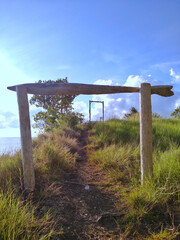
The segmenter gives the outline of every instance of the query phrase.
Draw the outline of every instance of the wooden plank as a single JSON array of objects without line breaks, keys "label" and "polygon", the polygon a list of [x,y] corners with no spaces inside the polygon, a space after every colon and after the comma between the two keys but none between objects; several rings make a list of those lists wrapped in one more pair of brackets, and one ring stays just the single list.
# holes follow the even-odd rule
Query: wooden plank
[{"label": "wooden plank", "polygon": [[91,122],[91,102],[93,101],[89,101],[89,122]]},{"label": "wooden plank", "polygon": [[151,86],[151,94],[155,94],[166,97],[172,96],[174,95],[173,91],[170,90],[174,87],[170,85],[158,85],[156,86]]},{"label": "wooden plank", "polygon": [[141,165],[141,183],[143,184],[147,178],[148,178],[152,175],[153,171],[152,152],[152,119],[151,100],[151,85],[148,83],[143,83],[141,84],[140,93],[140,145]]},{"label": "wooden plank", "polygon": [[104,123],[104,100],[102,103],[102,119]]},{"label": "wooden plank", "polygon": [[[114,86],[98,85],[88,84],[68,83],[32,83],[28,84],[23,84],[24,87],[27,88],[27,93],[31,94],[50,95],[66,95],[70,94],[73,95],[84,94],[88,95],[95,94],[107,94],[125,92],[129,93],[132,92],[139,92],[139,88],[137,87]],[[7,88],[10,90],[16,91],[16,86],[12,86]]]},{"label": "wooden plank", "polygon": [[[10,90],[16,91],[16,87],[18,86],[22,86],[26,88],[27,88],[27,93],[31,94],[44,95],[69,95],[67,94],[73,95],[86,94],[84,95],[99,94],[105,94],[122,93],[126,93],[139,92],[139,87],[118,86],[97,85],[89,84],[69,83],[28,83],[30,84],[25,84],[7,87]],[[167,85],[163,86],[152,86],[151,89],[151,94],[157,94],[161,96],[165,96],[165,97],[174,95],[175,94],[171,91],[172,87],[173,86]]]},{"label": "wooden plank", "polygon": [[35,184],[35,178],[33,162],[32,145],[31,131],[30,124],[29,111],[29,107],[27,95],[27,89],[22,86],[18,86],[17,88],[16,86],[17,97],[19,109],[20,128],[21,138],[22,160],[23,160],[23,168],[24,186],[26,191],[30,192],[34,190]]}]

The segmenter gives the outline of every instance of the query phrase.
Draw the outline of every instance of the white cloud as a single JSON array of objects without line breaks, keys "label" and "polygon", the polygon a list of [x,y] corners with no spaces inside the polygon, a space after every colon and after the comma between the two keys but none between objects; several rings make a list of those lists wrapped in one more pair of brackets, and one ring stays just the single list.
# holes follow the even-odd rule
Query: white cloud
[{"label": "white cloud", "polygon": [[141,76],[137,75],[130,75],[127,79],[125,83],[124,82],[124,86],[139,87],[141,83],[146,82],[148,81],[146,80]]},{"label": "white cloud", "polygon": [[171,67],[170,72],[170,76],[174,76],[175,73],[173,69]]},{"label": "white cloud", "polygon": [[119,98],[115,101],[120,102],[122,101],[122,98]]},{"label": "white cloud", "polygon": [[85,120],[88,120],[88,116],[89,108],[85,102],[81,101],[75,101],[73,104],[74,111],[81,113],[85,116]]},{"label": "white cloud", "polygon": [[180,105],[180,97],[175,103],[175,108],[179,107]]},{"label": "white cloud", "polygon": [[[123,114],[126,110],[127,106],[126,101],[124,97],[120,97],[119,94],[104,94],[102,95],[93,95],[92,100],[93,101],[104,101],[105,115],[105,119],[111,118],[114,117],[119,117],[117,118],[123,117]],[[92,120],[99,120],[102,115],[102,104],[98,103],[95,103],[91,105],[92,107],[91,116],[92,114]],[[95,84],[112,85],[112,83],[112,80],[99,80],[95,82]],[[117,85],[116,83],[113,85]],[[121,96],[123,96],[122,94]]]},{"label": "white cloud", "polygon": [[0,128],[18,128],[19,126],[19,122],[17,117],[14,113],[10,112],[8,112],[0,111]]},{"label": "white cloud", "polygon": [[175,72],[172,67],[170,70],[170,77],[171,75],[173,77],[173,81],[171,82],[176,83],[180,83],[180,73],[179,75],[175,73]]},{"label": "white cloud", "polygon": [[93,83],[96,85],[112,85],[112,80],[104,80],[100,79],[96,81]]},{"label": "white cloud", "polygon": [[151,74],[148,75],[148,77],[147,75],[145,79],[143,76],[137,75],[132,75],[128,76],[127,80],[125,81],[124,86],[139,87],[140,87],[140,84],[143,83],[150,83],[152,85],[157,84],[157,81],[154,79],[153,78]]}]

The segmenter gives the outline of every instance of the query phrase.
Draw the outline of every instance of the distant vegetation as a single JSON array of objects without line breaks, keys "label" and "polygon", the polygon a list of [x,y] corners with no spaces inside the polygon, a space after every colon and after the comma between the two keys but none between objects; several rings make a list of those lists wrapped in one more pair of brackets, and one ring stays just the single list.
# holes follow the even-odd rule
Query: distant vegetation
[{"label": "distant vegetation", "polygon": [[178,106],[171,114],[171,116],[175,118],[180,119],[180,106]]}]

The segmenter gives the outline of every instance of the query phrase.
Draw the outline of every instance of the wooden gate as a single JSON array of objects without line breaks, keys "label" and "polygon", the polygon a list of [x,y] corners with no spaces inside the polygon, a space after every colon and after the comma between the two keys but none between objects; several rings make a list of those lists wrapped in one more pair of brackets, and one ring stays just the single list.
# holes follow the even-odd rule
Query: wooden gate
[{"label": "wooden gate", "polygon": [[24,184],[25,190],[29,191],[33,191],[35,186],[35,178],[33,162],[32,146],[31,129],[30,124],[29,109],[29,105],[28,101],[27,94],[52,95],[76,95],[83,94],[87,95],[98,94],[129,93],[140,92],[140,143],[141,165],[141,183],[143,184],[146,178],[152,175],[153,171],[152,152],[152,121],[151,98],[151,94],[156,94],[165,97],[175,95],[171,90],[173,86],[152,86],[148,83],[143,83],[138,87],[114,86],[96,85],[88,84],[66,83],[32,83],[30,84],[24,84],[8,87],[9,90],[17,91],[17,95],[19,110],[20,128],[21,138],[21,142],[23,165],[23,170]]}]

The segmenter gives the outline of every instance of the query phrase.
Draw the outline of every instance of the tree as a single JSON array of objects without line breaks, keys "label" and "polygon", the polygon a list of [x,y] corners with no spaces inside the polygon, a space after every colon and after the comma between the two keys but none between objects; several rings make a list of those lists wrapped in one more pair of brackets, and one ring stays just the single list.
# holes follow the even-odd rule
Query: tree
[{"label": "tree", "polygon": [[152,113],[152,118],[157,119],[161,119],[162,118],[161,115],[160,115],[157,113]]},{"label": "tree", "polygon": [[180,106],[179,106],[171,113],[171,117],[172,116],[175,118],[180,119]]},{"label": "tree", "polygon": [[[42,111],[38,112],[34,117],[35,125],[32,127],[47,131],[53,128],[59,127],[61,123],[65,121],[72,125],[76,124],[83,121],[83,115],[79,113],[73,112],[72,102],[76,96],[74,95],[65,95],[61,96],[49,95],[33,95],[33,96],[30,100],[30,104],[34,104],[37,108],[42,108]],[[39,80],[38,83],[68,83],[68,82],[67,78],[63,79],[58,79],[55,81],[51,80],[45,81]]]},{"label": "tree", "polygon": [[135,107],[131,107],[130,109],[130,113],[124,114],[124,118],[127,119],[132,116],[137,115],[138,112],[136,108]]}]

